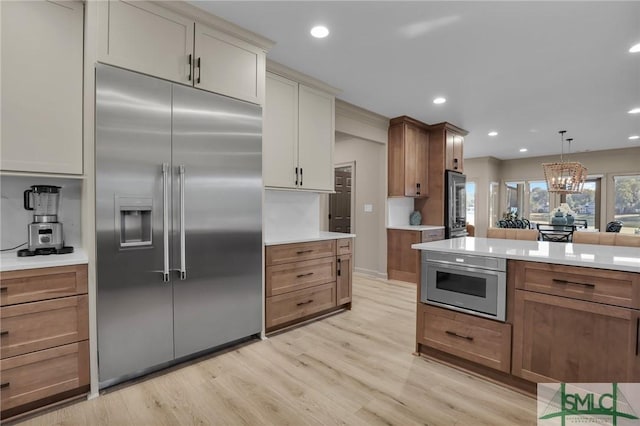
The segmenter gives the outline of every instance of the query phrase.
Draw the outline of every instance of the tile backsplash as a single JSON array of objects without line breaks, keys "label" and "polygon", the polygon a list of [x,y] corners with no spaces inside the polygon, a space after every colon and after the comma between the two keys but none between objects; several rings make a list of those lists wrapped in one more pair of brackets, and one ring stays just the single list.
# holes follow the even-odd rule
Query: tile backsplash
[{"label": "tile backsplash", "polygon": [[65,244],[77,247],[81,244],[81,192],[83,180],[77,179],[69,179],[45,177],[41,178],[28,176],[0,176],[0,248],[4,249],[16,246],[27,241],[27,225],[33,221],[32,212],[25,210],[23,203],[23,193],[33,185],[54,185],[62,187],[61,192],[60,211],[58,219],[63,225]]},{"label": "tile backsplash", "polygon": [[320,194],[300,191],[270,190],[265,190],[264,211],[264,232],[266,241],[278,239],[313,237],[318,235],[320,230]]},{"label": "tile backsplash", "polygon": [[409,225],[409,217],[412,211],[414,211],[414,198],[398,197],[393,198],[388,198],[387,203],[388,209],[387,226],[404,226]]}]

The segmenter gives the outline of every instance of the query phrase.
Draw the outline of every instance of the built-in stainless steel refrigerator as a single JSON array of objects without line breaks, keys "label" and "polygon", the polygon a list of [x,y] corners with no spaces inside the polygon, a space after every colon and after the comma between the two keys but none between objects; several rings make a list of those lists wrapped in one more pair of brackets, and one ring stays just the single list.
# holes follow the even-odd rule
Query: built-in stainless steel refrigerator
[{"label": "built-in stainless steel refrigerator", "polygon": [[189,357],[260,333],[262,328],[261,251],[261,202],[262,198],[261,155],[262,112],[259,106],[105,65],[96,67],[96,217],[97,239],[97,317],[99,380],[101,388],[129,379]]}]

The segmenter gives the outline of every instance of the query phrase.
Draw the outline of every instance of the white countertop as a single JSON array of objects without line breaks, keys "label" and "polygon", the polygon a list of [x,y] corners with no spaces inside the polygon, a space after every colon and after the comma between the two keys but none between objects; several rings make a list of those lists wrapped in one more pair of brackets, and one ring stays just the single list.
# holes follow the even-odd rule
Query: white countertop
[{"label": "white countertop", "polygon": [[273,238],[274,237],[267,239],[266,237],[264,242],[265,246],[274,245],[296,243],[336,239],[347,238],[354,238],[357,236],[354,234],[341,233],[333,232],[326,232],[322,231],[317,234],[309,236],[281,236]]},{"label": "white countertop", "polygon": [[4,272],[9,271],[31,269],[50,267],[63,266],[88,263],[88,257],[84,250],[76,247],[73,253],[57,255],[56,254],[27,257],[17,257],[16,251],[0,253],[0,271]]},{"label": "white countertop", "polygon": [[606,269],[633,272],[640,272],[640,249],[632,247],[580,244],[503,239],[465,237],[418,244],[412,244],[413,249],[438,251],[443,252],[471,254],[511,259]]},{"label": "white countertop", "polygon": [[387,229],[406,230],[416,231],[439,230],[443,230],[445,226],[423,225],[398,225],[396,226],[387,226]]}]

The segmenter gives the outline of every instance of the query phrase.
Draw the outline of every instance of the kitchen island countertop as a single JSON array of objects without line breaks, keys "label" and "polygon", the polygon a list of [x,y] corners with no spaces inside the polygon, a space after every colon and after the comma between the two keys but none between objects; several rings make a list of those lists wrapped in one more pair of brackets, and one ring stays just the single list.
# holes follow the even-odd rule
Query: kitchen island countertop
[{"label": "kitchen island countertop", "polygon": [[335,239],[350,238],[354,238],[357,236],[354,234],[345,233],[329,232],[322,231],[316,234],[307,236],[281,236],[275,237],[265,238],[264,244],[267,246],[273,245],[284,244],[298,243],[316,241],[330,240]]},{"label": "kitchen island countertop", "polygon": [[402,230],[418,231],[439,230],[444,230],[445,226],[431,225],[395,225],[393,226],[387,226],[387,229]]},{"label": "kitchen island countertop", "polygon": [[553,242],[500,239],[472,237],[466,237],[416,244],[411,245],[413,249],[465,254],[566,265],[587,267],[630,272],[640,272],[640,249],[632,247],[580,244]]},{"label": "kitchen island countertop", "polygon": [[7,252],[0,254],[0,272],[31,269],[84,264],[88,264],[88,257],[85,251],[80,248],[75,248],[73,253],[56,255],[44,255],[28,257],[17,257],[16,251]]}]

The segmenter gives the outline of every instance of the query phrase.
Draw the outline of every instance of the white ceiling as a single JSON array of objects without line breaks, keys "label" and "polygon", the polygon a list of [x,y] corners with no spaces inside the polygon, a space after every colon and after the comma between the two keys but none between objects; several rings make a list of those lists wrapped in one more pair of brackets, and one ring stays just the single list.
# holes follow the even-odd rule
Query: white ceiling
[{"label": "white ceiling", "polygon": [[[350,2],[192,1],[197,6],[277,42],[268,54],[269,58],[342,89],[341,99],[388,117],[408,115],[429,123],[448,121],[471,132],[465,140],[465,157],[493,156],[504,159],[560,153],[559,129],[567,129],[567,137],[574,137],[572,152],[638,146],[640,140],[630,141],[628,136],[640,133],[640,114],[630,115],[627,111],[640,105],[640,53],[630,54],[629,48],[640,41],[640,2],[540,2],[404,2]],[[315,24],[325,24],[332,33],[325,39],[313,39],[308,32]],[[433,105],[432,99],[443,95],[448,101],[442,105]],[[487,135],[491,129],[500,132],[495,138]],[[529,149],[524,155],[518,151],[523,146]]]}]

